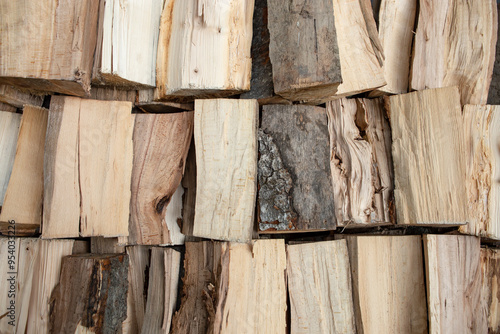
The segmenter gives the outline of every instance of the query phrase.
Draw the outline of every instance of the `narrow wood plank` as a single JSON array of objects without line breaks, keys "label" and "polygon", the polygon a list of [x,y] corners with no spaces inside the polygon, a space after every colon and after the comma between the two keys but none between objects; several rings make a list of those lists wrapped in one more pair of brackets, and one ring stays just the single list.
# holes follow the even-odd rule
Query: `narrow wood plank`
[{"label": "narrow wood plank", "polygon": [[12,86],[6,85],[0,85],[0,102],[13,106],[17,108],[23,108],[27,104],[39,107],[41,107],[45,96],[39,95],[35,95],[25,92],[19,90]]},{"label": "narrow wood plank", "polygon": [[487,333],[487,317],[481,296],[480,239],[472,236],[446,235],[424,235],[424,245],[427,280],[427,294],[429,318],[429,333],[463,333],[465,328],[469,333]]},{"label": "narrow wood plank", "polygon": [[258,104],[256,100],[245,100],[213,99],[213,100],[195,100],[194,135],[196,148],[197,178],[197,189],[193,236],[222,240],[245,242],[251,240],[254,218],[254,206],[257,189],[256,179],[257,175],[257,144]]},{"label": "narrow wood plank", "polygon": [[258,173],[259,188],[258,195],[258,210],[259,232],[332,230],[336,228],[334,200],[331,175],[327,118],[325,108],[299,105],[289,106],[265,105],[262,112],[262,124],[259,133],[259,150]]},{"label": "narrow wood plank", "polygon": [[126,252],[125,246],[119,244],[118,239],[119,238],[117,238],[92,237],[90,241],[90,249],[91,253],[96,254],[118,254]]},{"label": "narrow wood plank", "polygon": [[115,87],[92,86],[90,92],[90,98],[95,100],[116,101],[127,101],[135,103],[138,97],[138,90],[130,90],[122,89]]},{"label": "narrow wood plank", "polygon": [[290,297],[291,317],[291,333],[352,333],[356,332],[351,285],[351,276],[346,240],[329,241],[291,245],[287,245],[287,267],[288,289]]},{"label": "narrow wood plank", "polygon": [[393,141],[392,150],[395,174],[395,195],[397,219],[398,224],[416,225],[420,224],[437,225],[457,225],[464,224],[467,220],[467,202],[465,178],[465,141],[463,128],[459,93],[457,87],[434,89],[389,97],[390,118]]},{"label": "narrow wood plank", "polygon": [[0,206],[2,206],[12,171],[13,166],[16,153],[16,149],[21,119],[21,114],[12,113],[10,112],[0,111],[0,155],[3,159],[0,159]]},{"label": "narrow wood plank", "polygon": [[412,69],[410,87],[413,90],[444,87],[458,85],[462,104],[486,104],[494,63],[498,24],[497,17],[497,7],[495,1],[488,0],[476,1],[472,3],[460,0],[445,0],[447,1],[429,2],[419,6],[418,21],[414,44]]},{"label": "narrow wood plank", "polygon": [[500,333],[500,302],[499,293],[500,267],[500,250],[491,248],[481,248],[480,254],[481,258],[482,288],[482,296],[487,315],[488,329],[488,333]]},{"label": "narrow wood plank", "polygon": [[354,306],[358,333],[427,333],[427,309],[425,291],[424,267],[421,236],[346,236],[352,273]]},{"label": "narrow wood plank", "polygon": [[[500,43],[499,41],[500,29],[498,29],[499,24],[497,21],[497,39],[496,46],[495,57],[492,76],[491,82],[488,94],[488,98],[487,103],[493,105],[500,105]],[[500,12],[500,3],[497,2],[497,12]],[[500,21],[500,15],[496,14],[499,21]]]},{"label": "narrow wood plank", "polygon": [[[184,243],[184,237],[180,232],[177,220],[180,216],[182,205],[182,188],[178,190],[184,172],[186,159],[191,141],[193,130],[194,116],[193,112],[170,114],[136,114],[133,138],[134,151],[133,158],[131,197],[131,212],[129,230],[130,234],[129,239],[129,244],[147,244],[154,245],[165,244],[172,245]],[[166,219],[171,211],[178,207],[177,216],[172,212],[170,219]],[[176,196],[176,190],[180,192]]]}]

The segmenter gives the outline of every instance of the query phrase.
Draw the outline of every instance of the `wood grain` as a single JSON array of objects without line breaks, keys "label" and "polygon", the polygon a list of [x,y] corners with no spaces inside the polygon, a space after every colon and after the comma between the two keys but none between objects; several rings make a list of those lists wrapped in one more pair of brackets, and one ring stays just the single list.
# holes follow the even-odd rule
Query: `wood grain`
[{"label": "wood grain", "polygon": [[481,248],[480,254],[481,258],[482,288],[482,296],[487,315],[488,329],[488,333],[500,333],[500,303],[499,290],[500,268],[500,250],[492,248]]},{"label": "wood grain", "polygon": [[[495,56],[492,77],[488,95],[487,103],[493,105],[500,105],[500,45],[499,41],[500,29],[498,29],[498,20],[497,22],[497,35]],[[500,7],[500,3],[497,2],[497,17],[500,22],[500,15],[498,15]]]},{"label": "wood grain", "polygon": [[0,155],[3,159],[0,159],[0,206],[2,206],[7,188],[13,168],[19,131],[21,120],[21,114],[18,114],[4,111],[0,111]]},{"label": "wood grain", "polygon": [[23,108],[25,104],[41,107],[44,99],[43,95],[33,95],[29,93],[21,91],[12,86],[6,85],[0,85],[0,102],[13,106],[17,108]]}]

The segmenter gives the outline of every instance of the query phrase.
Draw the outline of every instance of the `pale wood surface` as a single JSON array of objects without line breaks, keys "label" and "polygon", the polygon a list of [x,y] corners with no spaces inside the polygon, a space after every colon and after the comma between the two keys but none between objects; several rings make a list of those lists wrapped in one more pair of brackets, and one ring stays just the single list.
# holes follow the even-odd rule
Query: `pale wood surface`
[{"label": "pale wood surface", "polygon": [[197,1],[193,0],[182,1],[176,0],[166,0],[161,18],[158,48],[156,89],[155,98],[159,100],[192,96],[205,96],[218,97],[227,96],[250,89],[251,62],[250,53],[252,38],[252,20],[254,4],[254,0],[232,0],[211,2],[206,0]]},{"label": "pale wood surface", "polygon": [[251,240],[254,220],[254,206],[257,189],[257,144],[258,104],[256,100],[229,100],[216,99],[212,100],[195,100],[194,133],[196,152],[197,176],[197,188],[193,236],[222,240],[245,242]]},{"label": "pale wood surface", "polygon": [[[18,324],[19,313],[15,310],[11,313],[9,309],[12,301],[17,304],[17,301],[15,297],[16,289],[19,296],[24,293],[22,285],[17,286],[17,275],[11,273],[18,272],[18,269],[23,267],[23,265],[19,263],[20,243],[12,238],[10,243],[8,237],[0,237],[0,254],[2,254],[2,258],[0,258],[0,277],[2,280],[2,285],[3,289],[0,290],[0,312],[2,315],[7,314],[4,318],[0,319],[0,331],[3,333],[15,333],[15,330]],[[15,260],[9,263],[9,257]],[[16,325],[11,326],[12,322]]]},{"label": "pale wood surface", "polygon": [[0,206],[2,206],[12,170],[16,153],[16,149],[21,119],[21,114],[18,114],[4,111],[0,111],[0,189]]},{"label": "pale wood surface", "polygon": [[191,141],[193,131],[194,113],[190,112],[169,114],[136,114],[133,138],[134,152],[133,161],[131,194],[131,213],[129,229],[130,234],[129,239],[129,244],[171,244],[182,244],[184,239],[177,224],[177,218],[180,218],[182,203],[182,187],[179,188],[184,171],[186,159]]},{"label": "pale wood surface", "polygon": [[291,333],[356,333],[351,284],[351,276],[346,240],[329,241],[291,245],[287,245],[287,267],[288,289],[290,297],[291,317]]},{"label": "pale wood surface", "polygon": [[424,235],[424,245],[427,280],[427,297],[428,303],[429,333],[487,333],[487,317],[481,295],[480,239],[472,236],[446,235]]},{"label": "pale wood surface", "polygon": [[395,174],[395,196],[397,219],[398,224],[460,225],[467,221],[467,201],[465,175],[465,141],[463,128],[459,93],[457,87],[432,89],[389,97],[390,120],[393,140],[392,150]]},{"label": "pale wood surface", "polygon": [[421,236],[346,236],[352,273],[354,305],[358,333],[395,333],[411,333],[420,334],[427,333],[427,309],[425,291],[424,267]]},{"label": "pale wood surface", "polygon": [[25,0],[15,1],[3,0],[0,4],[0,11],[1,15],[0,28],[3,34],[3,40],[7,42],[0,44],[0,82],[32,90],[82,96],[89,93],[94,51],[97,35],[97,25],[99,1],[77,1],[73,0],[63,1],[44,0],[38,1]]},{"label": "pale wood surface", "polygon": [[139,333],[143,325],[146,306],[146,300],[145,302],[146,293],[145,286],[147,286],[148,282],[146,282],[146,273],[150,264],[149,257],[150,248],[147,246],[130,246],[125,249],[129,257],[128,289],[127,304],[127,318],[122,325],[123,333]]},{"label": "pale wood surface", "polygon": [[496,2],[491,0],[475,1],[471,3],[459,0],[445,0],[439,1],[427,2],[419,7],[418,21],[414,44],[410,86],[411,90],[418,90],[451,86],[455,85],[459,86],[462,105],[469,104],[486,104],[494,63],[498,24]]},{"label": "pale wood surface", "polygon": [[15,158],[11,175],[5,195],[2,208],[0,215],[0,222],[4,223],[13,220],[18,224],[23,225],[40,226],[42,217],[43,187],[43,161],[45,136],[47,128],[48,110],[43,108],[27,106],[24,109],[19,131]]},{"label": "pale wood surface", "polygon": [[500,288],[499,284],[500,278],[500,250],[491,248],[481,248],[481,262],[482,284],[482,296],[487,315],[488,329],[488,333],[500,333]]},{"label": "pale wood surface", "polygon": [[35,106],[41,107],[44,99],[43,95],[33,95],[19,90],[12,86],[6,85],[0,85],[0,102],[8,104],[17,108],[23,108],[23,106],[27,104]]},{"label": "pale wood surface", "polygon": [[333,188],[335,211],[338,226],[354,227],[359,225],[374,224],[380,225],[395,223],[394,210],[394,191],[391,146],[391,133],[389,123],[386,118],[382,99],[343,99],[330,101],[327,105],[328,126],[330,137],[330,163]]}]

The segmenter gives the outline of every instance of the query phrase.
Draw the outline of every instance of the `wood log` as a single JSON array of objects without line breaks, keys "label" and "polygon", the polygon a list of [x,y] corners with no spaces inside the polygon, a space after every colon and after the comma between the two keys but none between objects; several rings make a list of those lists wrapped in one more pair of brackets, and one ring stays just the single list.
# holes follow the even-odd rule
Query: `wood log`
[{"label": "wood log", "polygon": [[416,16],[417,0],[380,0],[378,12],[378,25],[379,37],[384,53],[384,75],[387,85],[379,88],[370,93],[371,96],[376,96],[388,94],[399,94],[408,92],[410,68],[411,51],[414,33],[414,24]]},{"label": "wood log", "polygon": [[92,237],[90,240],[91,253],[96,254],[118,254],[126,252],[125,246],[119,244],[118,239],[119,238],[117,238]]},{"label": "wood log", "polygon": [[136,102],[138,94],[138,90],[131,90],[119,89],[115,87],[108,87],[92,86],[90,93],[90,98],[95,100],[116,101],[128,101],[134,103]]},{"label": "wood log", "polygon": [[111,237],[128,235],[128,227],[130,196],[130,186],[133,150],[132,143],[133,121],[130,102],[123,102],[88,100],[72,97],[54,96],[51,102],[48,135],[45,147],[44,173],[45,173],[44,219],[43,238],[52,238],[90,236],[102,236]]},{"label": "wood log", "polygon": [[11,105],[0,102],[0,111],[7,112],[16,113],[18,111],[16,107],[11,106]]},{"label": "wood log", "polygon": [[184,102],[186,103],[178,102],[154,101],[155,89],[142,89],[137,91],[138,94],[136,106],[141,110],[146,113],[166,113],[170,112],[193,111],[194,109],[194,102]]},{"label": "wood log", "polygon": [[117,0],[104,0],[100,4],[98,35],[93,72],[93,82],[97,84],[106,84],[116,86],[136,87],[142,85],[155,87],[156,60],[159,32],[160,17],[163,6],[163,0],[150,0],[146,1],[130,0],[125,2]]},{"label": "wood log", "polygon": [[14,221],[17,229],[26,228],[32,231],[39,230],[42,218],[43,186],[43,165],[44,145],[47,127],[48,111],[47,109],[32,106],[25,106],[20,125],[15,157],[11,175],[8,184],[3,203],[2,210],[0,214],[0,231],[7,231],[9,225],[9,221]]},{"label": "wood log", "polygon": [[19,90],[12,86],[6,85],[0,85],[0,102],[22,109],[26,104],[31,105],[41,107],[43,103],[44,97],[41,95],[33,95]]},{"label": "wood log", "polygon": [[465,141],[464,137],[459,93],[457,87],[433,89],[390,97],[388,101],[393,141],[392,150],[395,174],[395,203],[398,224],[418,225],[425,224],[436,226],[464,224],[467,220],[467,201],[465,175]]},{"label": "wood log", "polygon": [[12,171],[13,166],[16,153],[16,149],[21,119],[21,114],[12,113],[10,112],[0,111],[0,156],[2,157],[0,160],[0,206],[2,206]]},{"label": "wood log", "polygon": [[427,333],[427,312],[422,245],[421,236],[346,236],[352,273],[354,306],[358,333]]},{"label": "wood log", "polygon": [[482,296],[487,315],[488,333],[500,333],[500,300],[498,296],[499,292],[499,287],[498,283],[500,279],[500,250],[491,248],[481,248],[480,252],[481,260],[482,286]]},{"label": "wood log", "polygon": [[232,0],[220,2],[166,0],[161,18],[157,65],[157,76],[155,96],[155,100],[190,99],[194,96],[199,97],[220,97],[233,95],[239,92],[249,90],[250,86],[251,64],[252,19],[254,4],[254,0]]},{"label": "wood log", "polygon": [[258,210],[259,232],[334,230],[336,226],[331,175],[329,163],[329,145],[327,120],[325,108],[299,105],[289,106],[265,105],[262,112],[262,125],[259,134],[259,147],[258,176],[259,185],[258,198]]},{"label": "wood log", "polygon": [[193,236],[222,240],[245,242],[251,241],[254,219],[254,206],[257,189],[256,179],[257,175],[257,144],[258,104],[256,100],[233,100],[213,99],[213,100],[195,100],[194,135],[196,148],[197,180],[197,189],[193,232]]},{"label": "wood log", "polygon": [[427,284],[427,295],[429,316],[429,333],[461,333],[466,329],[470,333],[487,333],[487,322],[485,308],[481,295],[480,239],[472,236],[448,235],[424,235],[424,243]]},{"label": "wood log", "polygon": [[129,230],[129,244],[162,244],[175,245],[184,243],[184,239],[178,222],[181,218],[182,196],[183,189],[180,185],[193,132],[194,112],[189,112],[169,114],[136,114],[133,138],[134,149],[131,190],[132,194],[130,203],[131,211]]},{"label": "wood log", "polygon": [[182,233],[187,237],[186,239],[192,238],[193,233],[196,197],[196,176],[197,172],[196,163],[196,157],[194,141],[192,141],[187,155],[184,175],[181,184],[184,189],[183,197],[182,218]]},{"label": "wood log", "polygon": [[19,1],[1,1],[0,6],[1,19],[0,27],[5,43],[0,44],[0,82],[30,90],[45,92],[56,92],[69,95],[83,96],[89,93],[94,51],[96,44],[98,11],[99,1],[79,1],[71,0],[63,1],[45,0],[39,1],[21,0]]},{"label": "wood log", "polygon": [[[492,77],[488,95],[487,103],[493,105],[500,105],[500,41],[500,29],[498,29],[498,26],[500,26],[500,15],[497,14],[498,21],[497,24],[497,38],[495,56]],[[500,3],[497,2],[497,13],[500,12]]]},{"label": "wood log", "polygon": [[286,333],[286,282],[285,278],[286,258],[284,240],[261,240],[253,241],[251,245],[239,243],[230,243],[222,254],[220,280],[216,293],[219,297],[216,304],[214,321],[209,329],[211,333]]},{"label": "wood log", "polygon": [[279,95],[293,101],[301,101],[312,104],[319,104],[339,97],[352,95],[386,85],[382,68],[382,54],[370,3],[364,0],[349,1],[343,0],[330,1],[320,0],[312,2],[283,0],[269,0],[268,5],[269,9],[270,55],[273,71],[274,90]]},{"label": "wood log", "polygon": [[328,126],[330,137],[330,164],[333,187],[333,195],[337,225],[347,227],[394,224],[394,192],[392,158],[391,151],[391,132],[381,99],[340,99],[327,103]]},{"label": "wood log", "polygon": [[495,56],[498,23],[497,18],[497,7],[495,1],[488,0],[476,1],[472,3],[460,0],[447,0],[436,2],[427,2],[419,7],[418,21],[414,44],[412,70],[410,84],[412,90],[453,86],[459,86],[462,105],[469,104],[485,104],[487,100]]},{"label": "wood log", "polygon": [[165,248],[153,247],[152,250],[148,289],[148,293],[146,309],[141,333],[147,334],[160,333],[170,333],[171,319],[175,309],[177,294],[178,283],[180,264],[180,253],[171,248]]},{"label": "wood log", "polygon": [[466,155],[467,177],[466,181],[469,211],[468,224],[460,227],[461,232],[493,239],[500,240],[500,182],[500,150],[499,146],[500,140],[500,106],[480,106],[466,105],[463,110],[467,153]]},{"label": "wood log", "polygon": [[290,297],[291,317],[291,333],[356,333],[352,295],[349,259],[345,239],[344,240],[330,241],[291,245],[287,245],[287,267],[288,289]]}]

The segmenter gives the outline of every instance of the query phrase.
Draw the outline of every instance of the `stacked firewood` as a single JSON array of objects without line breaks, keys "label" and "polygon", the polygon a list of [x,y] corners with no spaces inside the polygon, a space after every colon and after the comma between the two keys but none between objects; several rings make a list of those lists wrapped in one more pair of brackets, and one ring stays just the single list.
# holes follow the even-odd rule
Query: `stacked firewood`
[{"label": "stacked firewood", "polygon": [[0,0],[0,333],[500,333],[500,56],[497,50],[498,10],[496,1],[337,0]]}]

